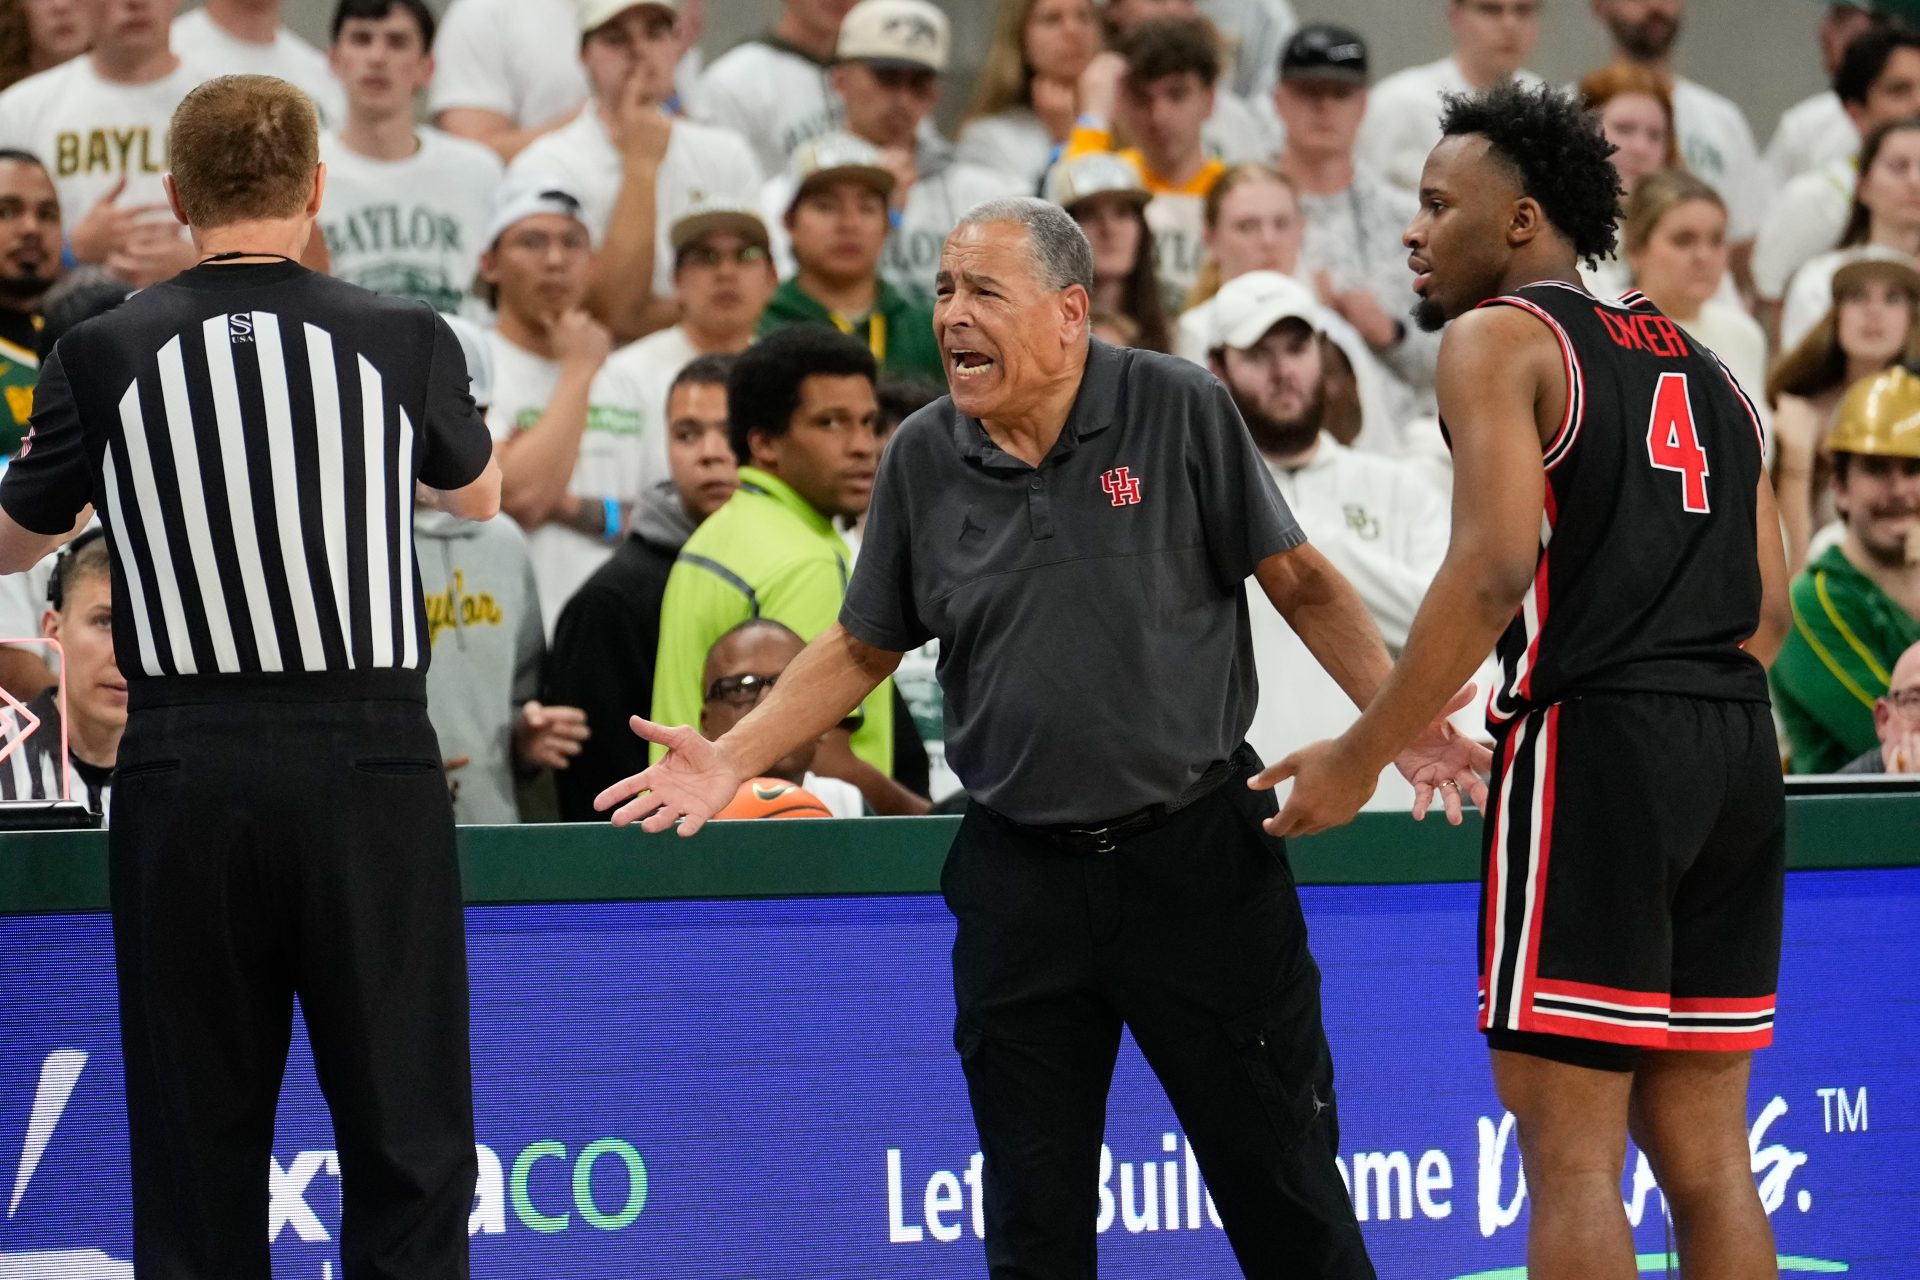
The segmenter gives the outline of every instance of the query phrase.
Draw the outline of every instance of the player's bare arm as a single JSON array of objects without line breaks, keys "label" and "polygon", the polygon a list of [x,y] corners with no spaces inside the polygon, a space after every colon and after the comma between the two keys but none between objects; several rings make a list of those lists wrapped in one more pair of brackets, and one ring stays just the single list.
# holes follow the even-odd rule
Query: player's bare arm
[{"label": "player's bare arm", "polygon": [[1267,557],[1256,567],[1255,577],[1273,606],[1356,706],[1364,708],[1379,690],[1393,664],[1376,625],[1351,585],[1310,542]]},{"label": "player's bare arm", "polygon": [[1304,749],[1269,771],[1296,779],[1287,804],[1271,823],[1277,834],[1306,834],[1348,821],[1366,797],[1353,798],[1354,779],[1370,779],[1443,710],[1447,692],[1460,688],[1494,646],[1528,589],[1536,568],[1544,500],[1541,423],[1559,423],[1566,393],[1560,354],[1546,326],[1522,311],[1502,307],[1473,311],[1452,322],[1443,341],[1436,389],[1441,414],[1452,436],[1455,468],[1453,527],[1448,553],[1413,624],[1402,659],[1358,720],[1341,738]]},{"label": "player's bare arm", "polygon": [[668,754],[655,765],[606,789],[594,801],[597,810],[615,809],[612,822],[621,827],[642,819],[643,830],[658,833],[680,821],[679,835],[692,836],[731,799],[743,781],[761,774],[769,765],[846,719],[882,681],[892,675],[904,655],[862,643],[837,623],[814,640],[791,664],[761,705],[715,742],[704,739],[693,726],[661,726],[636,715],[630,721],[634,733],[668,747]]},{"label": "player's bare arm", "polygon": [[1762,585],[1761,609],[1758,629],[1745,645],[1746,651],[1769,668],[1779,653],[1792,626],[1791,608],[1788,594],[1790,578],[1787,566],[1781,523],[1769,477],[1763,468],[1757,487],[1756,516],[1757,549]]}]

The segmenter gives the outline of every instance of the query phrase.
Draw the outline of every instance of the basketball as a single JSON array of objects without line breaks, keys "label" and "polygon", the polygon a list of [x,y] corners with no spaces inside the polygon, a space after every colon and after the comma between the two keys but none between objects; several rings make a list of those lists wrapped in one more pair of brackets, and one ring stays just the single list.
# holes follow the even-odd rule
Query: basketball
[{"label": "basketball", "polygon": [[783,779],[760,776],[742,784],[732,801],[714,816],[718,819],[809,818],[832,817],[831,812],[821,800],[803,787]]}]

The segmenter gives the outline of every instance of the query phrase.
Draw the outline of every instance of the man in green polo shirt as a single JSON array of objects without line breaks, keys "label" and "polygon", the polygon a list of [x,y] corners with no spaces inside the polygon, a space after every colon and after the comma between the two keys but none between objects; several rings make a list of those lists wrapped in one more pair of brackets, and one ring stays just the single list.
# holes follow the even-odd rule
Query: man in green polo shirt
[{"label": "man in green polo shirt", "polygon": [[1793,773],[1832,773],[1877,744],[1873,707],[1888,692],[1891,670],[1902,653],[1920,638],[1920,379],[1898,367],[1856,384],[1844,399],[1826,447],[1833,453],[1833,492],[1847,529],[1841,541],[1811,561],[1790,586],[1794,627],[1771,671],[1775,699],[1791,745]]},{"label": "man in green polo shirt", "polygon": [[889,202],[897,179],[870,143],[848,134],[832,134],[800,146],[791,158],[789,180],[793,192],[782,220],[791,242],[795,274],[779,286],[760,323],[760,335],[796,325],[829,325],[865,344],[885,375],[927,378],[944,386],[946,369],[933,334],[931,309],[903,295],[879,275],[879,263],[892,225]]},{"label": "man in green polo shirt", "polygon": [[[698,724],[703,702],[701,671],[710,647],[728,630],[752,617],[772,618],[809,641],[837,621],[851,568],[851,553],[832,522],[859,515],[868,505],[879,458],[875,361],[861,344],[830,329],[804,325],[769,336],[739,356],[728,378],[728,408],[733,448],[742,463],[737,492],[686,541],[670,574],[662,604],[651,719],[668,724]],[[890,679],[867,696],[851,738],[854,781],[878,811],[901,811],[904,793],[890,782],[894,752],[893,691]],[[834,736],[829,734],[815,770],[832,773]]]}]

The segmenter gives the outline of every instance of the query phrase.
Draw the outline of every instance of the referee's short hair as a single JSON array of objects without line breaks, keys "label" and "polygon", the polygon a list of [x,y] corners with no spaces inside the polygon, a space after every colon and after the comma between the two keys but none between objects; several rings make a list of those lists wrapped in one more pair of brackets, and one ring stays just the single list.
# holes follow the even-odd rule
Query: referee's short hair
[{"label": "referee's short hair", "polygon": [[751,464],[750,434],[757,430],[769,437],[778,437],[790,430],[792,417],[801,404],[801,385],[810,376],[844,377],[858,376],[877,383],[877,362],[866,345],[826,325],[800,324],[778,330],[739,353],[727,378],[728,412],[731,444],[740,463]]},{"label": "referee's short hair", "polygon": [[172,181],[190,225],[207,229],[243,221],[289,218],[301,213],[311,194],[318,161],[318,118],[312,101],[293,85],[271,76],[231,75],[210,79],[187,94],[172,115],[169,139]]}]

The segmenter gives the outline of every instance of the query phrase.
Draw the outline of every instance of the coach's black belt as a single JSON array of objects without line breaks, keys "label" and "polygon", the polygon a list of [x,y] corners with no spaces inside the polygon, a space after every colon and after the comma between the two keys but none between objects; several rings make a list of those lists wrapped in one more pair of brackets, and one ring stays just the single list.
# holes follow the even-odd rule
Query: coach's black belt
[{"label": "coach's black belt", "polygon": [[1250,748],[1243,745],[1229,758],[1209,766],[1195,783],[1173,801],[1153,804],[1118,817],[1082,824],[1042,825],[1016,824],[1045,838],[1065,852],[1077,854],[1102,854],[1115,852],[1120,842],[1146,834],[1163,826],[1176,814],[1212,793],[1227,781],[1257,761]]}]

